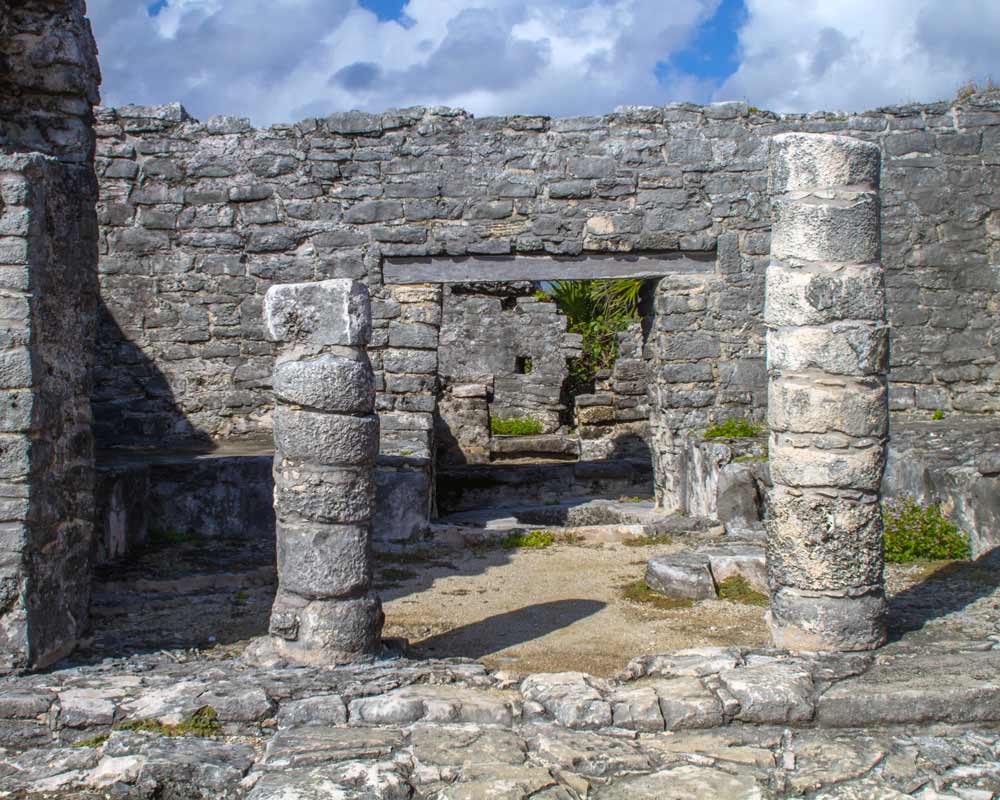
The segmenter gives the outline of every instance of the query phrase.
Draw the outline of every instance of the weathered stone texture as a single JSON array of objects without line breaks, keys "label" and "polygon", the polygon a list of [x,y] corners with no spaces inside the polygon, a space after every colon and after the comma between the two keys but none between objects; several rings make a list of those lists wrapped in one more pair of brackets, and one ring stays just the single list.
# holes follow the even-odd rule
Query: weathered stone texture
[{"label": "weathered stone texture", "polygon": [[[274,384],[278,385],[274,423],[274,501],[277,539],[278,593],[271,615],[271,643],[277,654],[294,662],[324,665],[344,662],[377,652],[382,622],[380,601],[372,591],[372,523],[375,494],[374,465],[378,450],[379,420],[374,414],[373,378],[365,349],[371,335],[371,310],[366,288],[357,282],[342,279],[271,287],[264,299],[265,326],[270,340],[279,344]],[[313,400],[308,410],[299,403],[302,399]]]},{"label": "weathered stone texture", "polygon": [[70,652],[87,625],[94,515],[94,463],[89,396],[97,309],[97,227],[91,103],[97,101],[96,51],[80,1],[0,3],[0,293],[0,398],[5,408],[0,433],[0,671],[45,666]]},{"label": "weathered stone texture", "polygon": [[[721,118],[714,107],[677,105],[654,109],[628,109],[588,121],[517,117],[476,119],[454,110],[418,109],[359,117],[350,113],[257,131],[230,117],[194,122],[177,105],[100,111],[98,155],[101,183],[102,289],[106,307],[95,406],[102,442],[150,442],[195,435],[232,436],[269,428],[271,346],[264,341],[260,300],[270,284],[338,277],[366,281],[376,308],[371,356],[377,375],[380,412],[430,413],[435,405],[440,297],[400,304],[388,275],[406,258],[461,257],[540,253],[563,257],[678,250],[716,258],[714,272],[661,281],[656,326],[647,345],[664,350],[660,375],[651,376],[663,424],[685,429],[728,416],[761,415],[764,403],[763,291],[771,222],[766,167],[768,137],[788,130],[838,132],[879,144],[883,154],[881,235],[889,315],[894,328],[892,375],[894,408],[941,407],[984,414],[1000,407],[995,378],[995,272],[990,262],[998,233],[992,175],[1000,146],[998,104],[976,97],[959,105],[903,106],[840,119],[751,112],[737,103]],[[851,360],[846,350],[865,350],[873,371],[888,354],[883,333],[844,328],[833,338],[789,345],[777,331],[771,352],[816,362]],[[861,290],[872,278],[860,265],[832,284],[804,281],[798,289],[814,301],[807,313],[829,317],[872,296]],[[865,202],[855,207],[819,206],[789,213],[825,214],[832,231],[871,217]],[[772,177],[774,187],[796,187],[812,176],[832,174],[830,164],[809,163],[793,174]],[[410,428],[406,445],[384,439],[385,454],[411,449],[419,431]],[[878,235],[859,241],[855,257],[871,258]],[[871,176],[841,164],[846,185]],[[915,134],[927,140],[915,150]]]},{"label": "weathered stone texture", "polygon": [[[835,336],[830,326],[843,322],[874,333],[885,328],[882,270],[879,261],[879,148],[842,137],[789,133],[770,140],[771,185],[786,190],[775,197],[771,264],[768,269],[764,318],[771,334],[785,332],[775,358],[769,357],[770,498],[767,544],[771,605],[768,620],[777,645],[803,650],[854,650],[875,648],[885,641],[887,611],[883,588],[883,552],[880,495],[888,432],[888,408],[884,362],[874,361],[865,349],[841,348],[839,360],[813,362],[813,354],[800,354],[795,344]],[[859,289],[867,292],[867,299],[848,300]],[[858,276],[864,276],[862,285],[852,286]]]}]

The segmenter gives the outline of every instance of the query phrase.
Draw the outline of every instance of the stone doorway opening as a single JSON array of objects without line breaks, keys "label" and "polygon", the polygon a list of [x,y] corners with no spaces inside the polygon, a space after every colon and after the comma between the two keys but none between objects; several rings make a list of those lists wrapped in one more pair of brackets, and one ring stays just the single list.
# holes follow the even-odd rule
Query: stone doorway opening
[{"label": "stone doorway opening", "polygon": [[[468,656],[514,672],[581,670],[603,675],[615,674],[637,652],[701,645],[764,644],[763,607],[718,601],[670,607],[636,600],[650,556],[680,553],[722,535],[724,528],[681,514],[675,497],[657,507],[654,497],[654,445],[650,422],[662,363],[702,362],[706,370],[670,368],[668,377],[681,379],[675,388],[679,428],[702,417],[686,407],[700,401],[706,415],[715,406],[704,397],[732,397],[712,387],[715,329],[708,322],[717,267],[714,253],[695,258],[666,254],[627,257],[454,259],[389,262],[383,268],[388,290],[400,298],[439,298],[433,460],[434,511],[424,545],[379,552],[376,579],[387,616],[385,636],[405,638],[416,656]],[[583,343],[548,291],[555,280],[575,283],[619,276],[640,280],[641,290],[634,321],[614,333],[617,358],[582,382],[572,372]],[[405,307],[389,326],[389,344],[411,340],[398,320],[418,318]],[[386,385],[403,386],[401,378],[386,372]],[[393,352],[391,363],[397,370],[402,360]]]}]

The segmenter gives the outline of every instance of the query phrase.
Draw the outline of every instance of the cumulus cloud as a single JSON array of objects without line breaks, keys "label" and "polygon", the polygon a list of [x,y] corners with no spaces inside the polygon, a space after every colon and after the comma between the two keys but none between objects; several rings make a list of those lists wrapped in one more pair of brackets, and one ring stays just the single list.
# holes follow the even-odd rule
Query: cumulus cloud
[{"label": "cumulus cloud", "polygon": [[[966,79],[1000,78],[1000,1],[980,0],[743,0],[746,13],[732,0],[407,0],[402,20],[381,21],[356,0],[168,0],[154,16],[148,12],[148,0],[88,0],[105,76],[103,95],[106,104],[182,102],[199,119],[222,113],[247,116],[260,125],[357,108],[374,111],[409,105],[461,106],[479,115],[515,113],[562,115],[606,113],[623,104],[655,105],[677,100],[741,99],[776,111],[860,110],[890,103],[947,98]],[[678,63],[701,63],[719,42],[706,26],[721,5],[731,13],[718,16],[740,21],[737,71],[721,82],[680,69]],[[688,59],[671,58],[686,51]]]},{"label": "cumulus cloud", "polygon": [[744,99],[756,106],[777,111],[847,110],[857,111],[890,104],[951,98],[960,84],[969,79],[1000,78],[1000,3],[992,0],[810,0],[747,0],[747,20],[739,32],[740,68],[715,92],[716,99]]},{"label": "cumulus cloud", "polygon": [[573,114],[604,113],[623,103],[657,104],[676,99],[706,100],[715,86],[684,73],[657,78],[656,67],[690,42],[700,25],[712,16],[720,0],[553,0],[542,3],[519,0],[408,0],[403,21],[382,21],[355,0],[171,0],[152,16],[147,3],[134,0],[89,0],[89,10],[100,49],[106,104],[181,102],[200,119],[217,113],[248,115],[258,125],[355,108],[370,110],[421,104],[461,106],[478,114],[513,113]]}]

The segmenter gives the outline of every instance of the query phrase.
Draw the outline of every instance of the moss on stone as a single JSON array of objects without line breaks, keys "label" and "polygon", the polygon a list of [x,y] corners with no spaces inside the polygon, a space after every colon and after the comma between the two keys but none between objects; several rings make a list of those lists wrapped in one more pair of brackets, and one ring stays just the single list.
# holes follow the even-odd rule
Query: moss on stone
[{"label": "moss on stone", "polygon": [[211,706],[204,706],[195,711],[189,719],[177,724],[166,724],[156,719],[148,719],[132,720],[120,723],[115,726],[116,730],[151,733],[171,737],[191,736],[200,737],[211,737],[223,734],[222,727],[218,720],[217,713]]},{"label": "moss on stone", "polygon": [[722,581],[718,586],[717,592],[720,599],[739,604],[766,607],[769,603],[768,596],[753,589],[743,576],[735,575]]},{"label": "moss on stone", "polygon": [[694,600],[690,598],[669,597],[658,593],[649,588],[644,579],[624,585],[622,592],[623,598],[632,602],[650,606],[663,610],[672,610],[689,608],[693,606]]}]

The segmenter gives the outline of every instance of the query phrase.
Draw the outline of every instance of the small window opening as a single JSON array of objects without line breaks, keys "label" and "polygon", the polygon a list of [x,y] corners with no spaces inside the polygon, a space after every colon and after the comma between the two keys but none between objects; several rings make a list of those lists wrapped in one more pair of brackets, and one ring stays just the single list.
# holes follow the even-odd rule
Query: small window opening
[{"label": "small window opening", "polygon": [[525,356],[516,357],[516,373],[524,375],[531,374],[532,370],[532,361],[531,357]]}]

